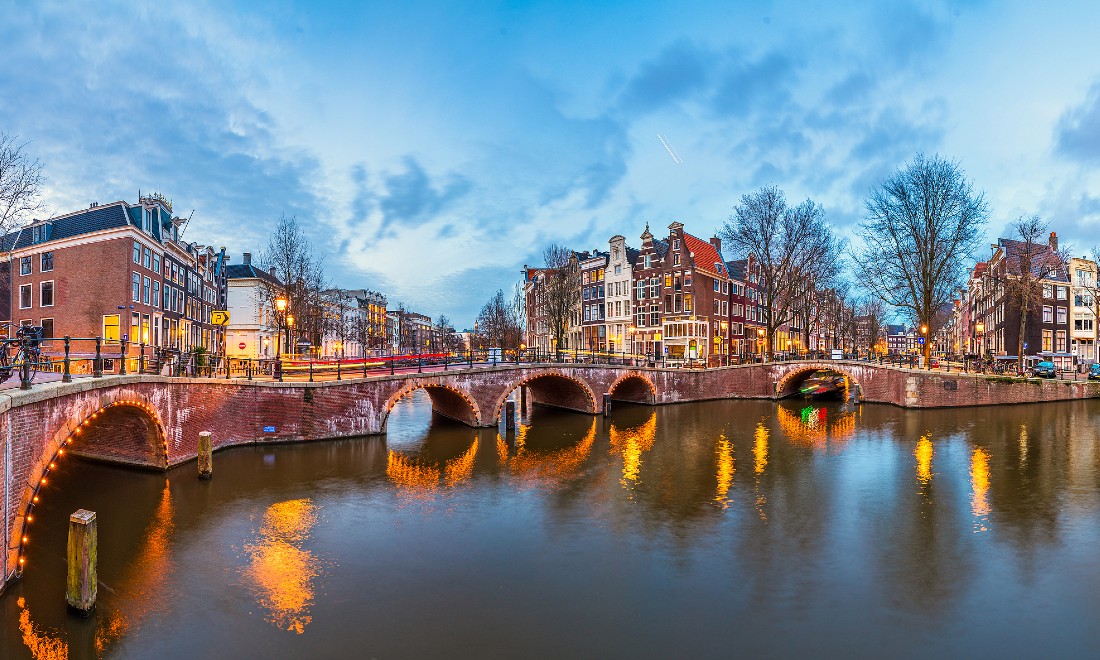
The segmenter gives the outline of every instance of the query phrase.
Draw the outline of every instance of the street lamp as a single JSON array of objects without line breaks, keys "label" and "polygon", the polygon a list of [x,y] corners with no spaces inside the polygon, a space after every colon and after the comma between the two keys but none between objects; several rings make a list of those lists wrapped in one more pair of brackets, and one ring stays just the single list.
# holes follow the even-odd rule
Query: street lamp
[{"label": "street lamp", "polygon": [[984,322],[978,321],[975,325],[975,330],[978,335],[979,345],[979,357],[984,363],[985,351],[984,338],[985,326]]},{"label": "street lamp", "polygon": [[923,351],[922,349],[923,356],[926,362],[926,369],[930,371],[930,363],[931,347],[928,338],[928,326],[922,324],[920,330],[923,342]]},{"label": "street lamp", "polygon": [[[762,355],[764,351],[764,338],[765,332],[763,328],[759,327],[757,328],[758,344],[758,353],[759,351]],[[762,359],[763,362],[763,356]]]},{"label": "street lamp", "polygon": [[[288,302],[285,296],[281,295],[275,299],[277,329],[275,362],[273,366],[273,378],[278,381],[282,381],[281,348],[281,339],[283,332],[283,323],[287,308]],[[265,338],[265,349],[267,340]]]}]

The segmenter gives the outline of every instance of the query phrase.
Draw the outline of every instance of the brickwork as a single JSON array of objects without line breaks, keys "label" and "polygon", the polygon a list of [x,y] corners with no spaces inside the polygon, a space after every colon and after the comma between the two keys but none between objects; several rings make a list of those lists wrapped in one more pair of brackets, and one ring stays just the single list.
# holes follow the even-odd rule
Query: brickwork
[{"label": "brickwork", "polygon": [[279,383],[237,380],[171,379],[158,376],[132,376],[39,385],[27,393],[14,390],[0,405],[0,484],[5,500],[0,569],[7,578],[17,571],[21,537],[33,530],[33,497],[49,495],[49,465],[72,454],[159,470],[195,458],[199,431],[212,430],[215,448],[244,444],[359,436],[384,432],[389,411],[400,398],[419,388],[427,389],[436,411],[472,426],[495,426],[508,395],[525,384],[531,401],[592,414],[602,412],[604,393],[616,400],[662,404],[724,398],[774,398],[792,392],[800,380],[822,366],[847,373],[860,400],[912,407],[947,407],[1063,400],[1100,397],[1100,382],[1018,381],[991,376],[898,369],[857,362],[817,363],[774,363],[705,370],[647,369],[602,366],[560,365],[552,367],[508,366],[419,375],[414,374],[314,383]]}]

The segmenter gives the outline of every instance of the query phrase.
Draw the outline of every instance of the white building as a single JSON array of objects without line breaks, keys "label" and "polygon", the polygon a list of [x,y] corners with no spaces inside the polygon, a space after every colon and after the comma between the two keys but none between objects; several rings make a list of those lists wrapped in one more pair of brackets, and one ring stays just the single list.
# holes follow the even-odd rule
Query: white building
[{"label": "white building", "polygon": [[1080,361],[1095,362],[1100,361],[1100,352],[1097,345],[1097,330],[1096,307],[1094,297],[1097,292],[1097,262],[1083,258],[1070,258],[1069,263],[1069,271],[1071,279],[1073,303],[1071,334],[1071,352],[1075,353]]},{"label": "white building", "polygon": [[627,246],[625,238],[621,235],[616,235],[609,240],[609,259],[605,277],[606,291],[606,320],[608,349],[612,352],[631,351],[632,312],[631,308],[632,294],[632,264],[638,257],[638,250]]},{"label": "white building", "polygon": [[[281,288],[281,284],[275,276],[253,265],[251,261],[251,254],[246,252],[241,265],[229,265],[227,269],[228,283],[227,306],[231,318],[226,328],[226,353],[229,357],[242,358],[272,358],[276,355],[277,325],[267,287]],[[282,353],[288,352],[287,347],[282,346]]]}]

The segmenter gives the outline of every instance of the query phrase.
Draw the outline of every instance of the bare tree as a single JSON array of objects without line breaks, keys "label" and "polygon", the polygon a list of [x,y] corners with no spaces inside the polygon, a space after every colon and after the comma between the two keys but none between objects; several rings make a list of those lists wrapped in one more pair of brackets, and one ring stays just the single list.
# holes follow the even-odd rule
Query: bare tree
[{"label": "bare tree", "polygon": [[571,317],[580,300],[580,289],[572,267],[572,251],[565,247],[555,243],[546,247],[543,253],[544,265],[544,300],[546,316],[551,337],[559,348],[563,344],[563,339],[568,329]]},{"label": "bare tree", "polygon": [[315,346],[319,344],[325,330],[327,305],[324,292],[330,288],[326,282],[322,260],[316,257],[311,243],[294,217],[282,216],[270,238],[268,246],[259,256],[258,261],[261,267],[273,274],[281,282],[279,286],[271,284],[263,287],[260,293],[261,304],[273,305],[273,301],[280,296],[285,297],[288,303],[284,326],[287,352],[294,352],[294,337],[305,337]]},{"label": "bare tree", "polygon": [[494,296],[487,301],[481,310],[477,318],[478,332],[481,340],[491,348],[516,349],[522,338],[523,324],[517,320],[513,304],[506,298],[502,289],[498,289]]},{"label": "bare tree", "polygon": [[788,206],[782,191],[772,185],[743,196],[720,232],[721,237],[739,257],[755,256],[761,276],[759,286],[766,337],[766,352],[773,357],[775,333],[779,327],[792,321],[803,305],[810,304],[814,293],[835,279],[839,271],[842,243],[836,238],[827,222],[822,208],[809,199],[794,207]]},{"label": "bare tree", "polygon": [[1019,311],[1019,318],[1017,350],[1017,370],[1022,373],[1024,366],[1024,347],[1027,336],[1029,317],[1042,307],[1043,291],[1042,280],[1052,276],[1065,275],[1067,257],[1049,244],[1046,240],[1050,226],[1037,215],[1018,217],[1012,224],[1014,241],[1002,241],[1001,246],[1004,251],[1004,267],[1001,272],[993,274],[1004,287],[1007,302]]},{"label": "bare tree", "polygon": [[859,305],[859,314],[863,332],[863,338],[867,343],[868,349],[871,354],[875,354],[877,342],[884,337],[886,323],[887,309],[881,300],[872,296],[862,300]]},{"label": "bare tree", "polygon": [[[41,199],[42,188],[44,181],[41,162],[27,154],[25,150],[26,144],[18,141],[16,137],[0,131],[0,236],[5,236],[30,215],[45,209]],[[9,250],[15,246],[0,246],[4,250]]]},{"label": "bare tree", "polygon": [[[936,156],[929,158],[920,153],[902,170],[897,171],[871,192],[865,203],[866,216],[857,231],[863,245],[855,254],[858,281],[887,305],[904,310],[914,323],[928,327],[928,336],[935,334],[935,312],[951,301],[955,291],[965,283],[971,258],[984,239],[984,228],[988,212],[984,196],[974,192],[959,165]],[[926,342],[923,348],[925,359],[930,357],[930,343]]]}]

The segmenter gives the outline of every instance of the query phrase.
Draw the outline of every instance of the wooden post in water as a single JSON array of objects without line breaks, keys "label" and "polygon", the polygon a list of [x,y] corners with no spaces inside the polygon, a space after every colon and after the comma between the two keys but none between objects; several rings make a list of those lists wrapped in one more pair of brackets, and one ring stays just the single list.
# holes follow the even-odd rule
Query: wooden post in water
[{"label": "wooden post in water", "polygon": [[520,385],[520,406],[521,414],[525,414],[527,410],[527,385]]},{"label": "wooden post in water", "polygon": [[506,432],[514,432],[515,428],[515,400],[507,400],[505,406],[505,426]]},{"label": "wooden post in water", "polygon": [[197,461],[198,459],[198,475],[200,479],[212,479],[212,433],[208,431],[199,432]]},{"label": "wooden post in water", "polygon": [[69,524],[67,554],[68,567],[67,574],[66,600],[69,608],[74,611],[86,615],[94,609],[97,593],[97,525],[95,512],[80,509],[71,514]]},{"label": "wooden post in water", "polygon": [[603,415],[606,417],[610,415],[611,411],[611,397],[610,393],[604,393],[603,398]]}]

